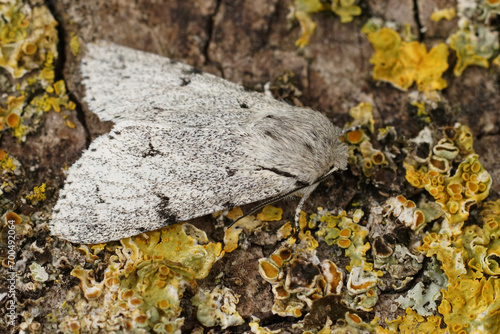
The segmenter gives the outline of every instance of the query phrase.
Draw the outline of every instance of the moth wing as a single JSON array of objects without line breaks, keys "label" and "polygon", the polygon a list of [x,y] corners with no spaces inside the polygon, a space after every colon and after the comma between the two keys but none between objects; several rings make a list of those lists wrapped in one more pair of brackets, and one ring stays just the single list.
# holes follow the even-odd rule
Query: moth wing
[{"label": "moth wing", "polygon": [[296,180],[263,168],[242,148],[241,140],[254,140],[240,128],[202,128],[144,122],[122,122],[117,124],[111,132],[96,139],[82,156],[70,169],[66,184],[54,209],[51,228],[54,234],[71,241],[81,243],[98,243],[119,239],[232,207],[279,195],[292,190],[296,187]]},{"label": "moth wing", "polygon": [[[148,121],[160,123],[176,123],[187,126],[233,126],[246,122],[251,115],[248,109],[264,104],[279,107],[279,102],[262,94],[246,92],[242,86],[209,74],[201,72],[188,65],[157,55],[103,42],[87,44],[86,53],[81,63],[81,71],[86,93],[84,99],[91,111],[97,114],[102,121],[112,121],[116,123],[127,120]],[[236,114],[234,110],[242,110]]]}]

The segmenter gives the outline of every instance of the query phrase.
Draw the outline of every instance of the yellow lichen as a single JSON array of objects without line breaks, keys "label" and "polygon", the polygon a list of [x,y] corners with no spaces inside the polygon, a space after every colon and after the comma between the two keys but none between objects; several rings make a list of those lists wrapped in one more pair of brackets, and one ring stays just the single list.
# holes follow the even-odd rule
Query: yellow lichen
[{"label": "yellow lichen", "polygon": [[443,19],[445,19],[449,21],[456,17],[456,9],[452,7],[450,8],[446,8],[438,10],[439,9],[435,9],[431,16],[431,20],[435,22],[437,22]]},{"label": "yellow lichen", "polygon": [[443,317],[445,323],[449,324],[451,328],[454,332],[473,333],[473,331],[485,333],[498,333],[500,330],[500,323],[497,318],[500,313],[500,298],[497,297],[500,295],[500,281],[497,277],[484,278],[479,279],[463,279],[449,285],[447,289],[443,291],[443,300],[441,304],[438,308]]},{"label": "yellow lichen", "polygon": [[500,54],[499,56],[495,57],[493,61],[492,60],[492,64],[493,64],[498,67],[500,68]]},{"label": "yellow lichen", "polygon": [[17,167],[17,166],[14,162],[13,158],[9,156],[9,154],[2,150],[0,150],[0,166],[1,166],[3,170],[10,169],[8,170],[14,171]]},{"label": "yellow lichen", "polygon": [[352,21],[355,16],[361,15],[361,7],[357,6],[358,0],[332,0],[331,10],[341,18],[341,23],[347,23]]},{"label": "yellow lichen", "polygon": [[31,204],[35,204],[46,199],[45,191],[46,189],[46,185],[47,184],[43,183],[39,186],[36,186],[30,194],[26,196],[26,199],[28,199],[33,203]]},{"label": "yellow lichen", "polygon": [[349,109],[349,115],[353,118],[353,122],[348,123],[348,127],[352,127],[361,126],[367,128],[370,133],[374,133],[374,124],[373,111],[373,107],[371,103],[361,103],[356,106]]},{"label": "yellow lichen", "polygon": [[57,23],[46,6],[41,6],[31,7],[19,1],[11,1],[10,3],[0,4],[0,14],[4,19],[0,20],[0,66],[7,70],[14,78],[20,78],[27,72],[41,68],[46,58],[47,53],[51,52],[57,54],[57,32],[56,28]]},{"label": "yellow lichen", "polygon": [[[321,215],[312,215],[311,220],[317,221],[319,229],[316,233],[317,237],[322,237],[327,244],[330,245],[336,244],[341,248],[345,249],[345,255],[351,259],[350,263],[346,268],[349,272],[353,267],[357,267],[361,266],[365,270],[369,271],[373,269],[373,264],[366,261],[366,253],[370,248],[370,244],[364,240],[368,233],[368,230],[362,226],[353,222],[351,218],[347,217],[347,214],[344,210],[340,215],[334,216],[327,212]],[[360,209],[358,212],[362,212]]]},{"label": "yellow lichen", "polygon": [[260,319],[257,318],[253,316],[251,322],[249,322],[250,329],[252,333],[257,334],[277,334],[281,332],[281,329],[275,330],[271,330],[266,327],[261,327],[259,323],[260,323]]},{"label": "yellow lichen", "polygon": [[329,1],[313,0],[294,0],[293,4],[290,9],[289,19],[295,19],[299,22],[301,29],[301,36],[295,43],[298,47],[302,48],[308,45],[311,37],[317,25],[312,19],[310,15],[321,11],[330,10],[336,14],[341,18],[341,23],[352,22],[354,16],[361,15],[361,8],[357,5],[360,0],[333,0]]},{"label": "yellow lichen", "polygon": [[71,37],[70,44],[70,48],[71,52],[75,58],[78,54],[80,49],[79,39],[78,41],[78,36],[75,35]]},{"label": "yellow lichen", "polygon": [[[263,209],[256,217],[251,215],[240,219],[224,232],[224,252],[232,252],[237,248],[240,235],[244,230],[248,236],[256,228],[261,225],[263,221],[274,221],[281,220],[281,216],[283,211],[281,208],[277,208],[267,204]],[[235,208],[228,213],[227,217],[235,220],[241,217],[243,213],[240,208]]]},{"label": "yellow lichen", "polygon": [[[374,148],[371,139],[371,134],[373,134],[375,129],[374,125],[373,110],[373,106],[369,103],[362,103],[350,109],[349,113],[354,121],[346,123],[344,128],[352,131],[346,132],[345,141],[350,144],[348,148],[349,155],[348,159],[349,165],[357,165],[366,178],[371,178],[373,174],[377,174],[381,169],[388,169],[395,173],[397,168],[391,159],[387,157],[385,153],[378,149]],[[383,129],[379,132],[388,134],[387,129]],[[353,127],[358,129],[351,130]]]},{"label": "yellow lichen", "polygon": [[383,328],[380,325],[377,329],[376,333],[384,334],[397,333],[407,334],[420,333],[436,334],[445,333],[445,331],[440,328],[441,318],[438,316],[434,316],[424,317],[420,315],[416,312],[409,308],[407,308],[405,317],[398,317],[397,319],[390,321],[386,321],[387,329]]},{"label": "yellow lichen", "polygon": [[315,30],[317,25],[311,18],[311,14],[326,10],[325,4],[319,0],[295,0],[293,5],[291,8],[290,18],[295,18],[299,22],[301,29],[301,37],[295,42],[296,46],[302,48],[308,45],[310,39]]},{"label": "yellow lichen", "polygon": [[277,221],[281,220],[282,215],[283,211],[281,208],[274,207],[270,205],[266,205],[258,215],[257,213],[257,219],[261,220],[262,221]]},{"label": "yellow lichen", "polygon": [[370,61],[374,65],[373,76],[374,79],[388,82],[394,85],[395,87],[405,91],[415,83],[417,83],[419,91],[424,91],[441,90],[447,87],[447,83],[441,76],[448,67],[447,59],[448,55],[448,47],[443,43],[436,45],[427,53],[425,45],[415,42],[404,42],[396,31],[388,28],[382,28],[376,31],[368,32],[368,38],[374,48],[375,52]]}]

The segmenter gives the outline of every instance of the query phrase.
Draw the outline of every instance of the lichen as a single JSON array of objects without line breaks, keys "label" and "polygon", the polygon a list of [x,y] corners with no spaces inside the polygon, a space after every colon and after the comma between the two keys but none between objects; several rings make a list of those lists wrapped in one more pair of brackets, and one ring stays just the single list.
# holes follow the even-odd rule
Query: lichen
[{"label": "lichen", "polygon": [[408,90],[415,82],[418,86],[418,91],[424,91],[441,90],[447,87],[447,82],[441,77],[448,67],[447,59],[448,57],[448,48],[443,42],[435,46],[428,52],[424,44],[416,42],[405,42],[396,31],[386,27],[373,31],[366,28],[368,40],[371,42],[375,52],[369,61],[374,65],[373,76],[374,80],[379,80],[391,83],[395,87],[404,91]]},{"label": "lichen", "polygon": [[279,249],[274,252],[267,258],[263,258],[259,259],[259,272],[264,279],[271,284],[274,297],[274,304],[272,308],[272,312],[281,316],[288,316],[299,317],[306,311],[310,310],[313,301],[328,295],[337,295],[341,293],[343,272],[339,270],[335,263],[329,260],[320,261],[316,255],[316,251],[303,249],[299,247],[291,248],[287,246]]},{"label": "lichen", "polygon": [[44,282],[48,280],[49,276],[48,274],[42,266],[35,262],[33,262],[30,266],[31,273],[33,280],[40,282]]},{"label": "lichen", "polygon": [[[453,128],[449,128],[449,133],[455,133],[453,140],[445,136],[436,145],[429,147],[428,156],[419,156],[417,150],[405,160],[406,178],[411,185],[418,188],[425,188],[441,206],[446,218],[446,223],[442,226],[451,234],[457,234],[461,232],[460,228],[468,217],[470,206],[479,203],[488,196],[492,181],[490,175],[483,167],[473,149],[472,136],[468,127],[458,124]],[[460,153],[463,157],[453,176],[450,175],[453,167],[453,162]]]},{"label": "lichen", "polygon": [[207,276],[211,267],[221,254],[221,243],[209,243],[205,233],[189,224],[175,224],[156,231],[149,232],[142,235],[120,240],[121,246],[115,247],[115,255],[111,256],[102,281],[96,281],[92,270],[88,270],[76,267],[71,274],[81,280],[80,286],[70,291],[67,300],[72,301],[70,315],[63,319],[59,327],[62,331],[123,330],[145,333],[151,331],[159,333],[166,332],[179,333],[184,320],[181,316],[180,300],[184,291],[187,286],[196,286],[196,280]]},{"label": "lichen", "polygon": [[498,39],[498,32],[494,31],[489,27],[479,24],[473,24],[466,21],[466,22],[462,24],[457,32],[450,36],[450,48],[456,51],[457,62],[454,68],[454,74],[459,77],[468,66],[479,66],[487,68],[489,67],[489,61],[496,54],[500,47]]},{"label": "lichen", "polygon": [[[336,245],[345,251],[345,255],[350,258],[350,264],[345,268],[349,271],[354,267],[362,267],[368,271],[373,269],[372,264],[368,263],[366,259],[366,253],[370,248],[369,243],[365,241],[368,231],[366,228],[356,223],[353,219],[348,217],[345,211],[338,215],[333,215],[327,211],[311,215],[311,224],[318,227],[316,234],[317,237],[325,241],[327,245]],[[360,209],[358,212],[362,212]]]},{"label": "lichen", "polygon": [[[5,107],[0,107],[0,130],[11,129],[12,135],[22,142],[26,140],[27,135],[36,131],[42,122],[43,111],[54,110],[58,112],[64,110],[65,123],[70,127],[76,127],[71,119],[75,117],[71,112],[76,106],[69,98],[65,90],[63,81],[54,84],[55,74],[54,62],[58,56],[57,48],[58,38],[56,27],[57,23],[47,7],[40,4],[29,4],[18,0],[14,0],[0,5],[0,14],[2,18],[0,22],[0,64],[13,79],[14,84],[5,97],[7,101],[0,101]],[[50,96],[40,94],[40,90],[45,90]],[[44,101],[51,106],[41,105],[40,100]],[[30,97],[29,104],[25,100],[26,96]]]},{"label": "lichen", "polygon": [[44,201],[46,198],[45,192],[46,188],[46,184],[44,183],[43,182],[40,186],[36,186],[30,194],[26,196],[26,200],[27,199],[31,201],[33,205],[36,204],[41,201]]},{"label": "lichen", "polygon": [[445,19],[449,21],[456,17],[456,9],[452,7],[451,8],[435,9],[431,16],[431,20],[435,22],[439,22],[440,20]]},{"label": "lichen", "polygon": [[238,246],[238,242],[244,231],[247,236],[251,234],[251,232],[265,221],[274,221],[281,220],[281,216],[284,211],[280,208],[274,207],[270,205],[266,205],[256,217],[251,215],[241,218],[243,214],[242,210],[238,207],[230,211],[226,216],[228,218],[234,220],[238,220],[224,232],[224,251],[228,253],[234,251]]},{"label": "lichen", "polygon": [[79,53],[80,49],[80,45],[79,40],[77,35],[73,35],[71,38],[70,43],[70,49],[72,54],[76,57]]},{"label": "lichen", "polygon": [[414,310],[421,316],[429,316],[434,314],[437,310],[437,309],[441,295],[441,290],[446,288],[448,282],[435,258],[432,258],[423,274],[429,276],[431,280],[430,284],[425,285],[423,282],[419,282],[403,296],[397,297],[396,302],[400,304],[402,308],[406,309],[411,307]]},{"label": "lichen", "polygon": [[295,19],[299,22],[301,29],[301,36],[295,43],[298,47],[302,48],[308,45],[311,37],[316,29],[317,24],[312,20],[311,15],[322,11],[330,10],[340,17],[342,23],[351,22],[355,16],[361,15],[361,8],[357,5],[360,0],[333,0],[329,1],[311,0],[294,0],[293,4],[290,8],[290,12],[288,16],[289,19]]},{"label": "lichen", "polygon": [[281,330],[280,329],[276,330],[271,330],[266,327],[261,327],[260,324],[260,319],[257,318],[253,316],[251,322],[249,322],[250,329],[252,333],[257,334],[276,334],[281,333]]},{"label": "lichen", "polygon": [[0,178],[0,195],[11,192],[16,189],[19,182],[20,182],[23,171],[20,163],[17,159],[6,152],[0,149],[0,165],[1,169]]},{"label": "lichen", "polygon": [[0,4],[0,13],[3,19],[0,22],[0,67],[2,67],[15,78],[19,78],[28,72],[37,69],[41,69],[49,52],[57,56],[57,23],[46,6],[36,6],[32,7],[20,1],[11,1],[7,3]]},{"label": "lichen", "polygon": [[231,290],[225,287],[216,286],[212,291],[199,290],[197,295],[191,299],[193,305],[198,307],[197,318],[203,326],[209,327],[220,326],[222,330],[232,326],[242,325],[245,321],[236,310],[236,305],[239,301],[239,297]]},{"label": "lichen", "polygon": [[[349,145],[348,150],[349,154],[348,161],[355,174],[361,172],[365,177],[367,182],[372,182],[376,187],[380,183],[386,183],[385,178],[389,175],[395,175],[397,167],[393,161],[391,153],[374,147],[374,145],[381,146],[377,142],[372,139],[375,129],[373,115],[373,106],[369,103],[360,103],[359,105],[351,108],[349,114],[354,120],[345,124],[344,128],[348,130],[344,136],[345,140]],[[395,131],[387,129],[379,129],[379,136],[381,139]]]},{"label": "lichen", "polygon": [[357,5],[359,0],[332,0],[331,10],[341,18],[341,23],[347,23],[352,21],[355,16],[361,15],[361,8]]}]

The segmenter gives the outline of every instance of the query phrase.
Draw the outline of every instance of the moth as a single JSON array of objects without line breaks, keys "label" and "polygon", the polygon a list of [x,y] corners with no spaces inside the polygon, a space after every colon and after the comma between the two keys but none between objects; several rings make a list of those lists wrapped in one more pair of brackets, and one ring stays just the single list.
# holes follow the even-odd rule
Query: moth
[{"label": "moth", "polygon": [[102,120],[115,122],[111,132],[97,138],[69,170],[65,185],[54,208],[50,226],[53,234],[73,242],[82,243],[100,243],[124,238],[211,213],[262,200],[274,201],[292,194],[303,194],[297,209],[296,220],[304,202],[320,181],[337,170],[345,168],[347,163],[347,146],[338,139],[343,132],[319,112],[293,106],[256,92],[248,92],[241,86],[164,57],[104,42],[88,44],[80,68],[85,89],[84,103]]}]

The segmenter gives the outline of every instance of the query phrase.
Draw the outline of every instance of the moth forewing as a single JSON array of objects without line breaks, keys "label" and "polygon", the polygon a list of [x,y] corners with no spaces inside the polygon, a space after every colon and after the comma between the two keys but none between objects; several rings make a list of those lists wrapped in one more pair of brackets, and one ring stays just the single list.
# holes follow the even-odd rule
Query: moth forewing
[{"label": "moth forewing", "polygon": [[345,168],[347,160],[347,147],[338,139],[342,132],[319,112],[291,106],[258,93],[247,92],[240,86],[163,57],[107,43],[89,44],[81,65],[86,105],[103,120],[116,123],[111,132],[96,139],[69,170],[67,180],[54,209],[51,225],[52,232],[62,238],[79,243],[97,243],[115,240],[233,207],[282,196],[300,188],[307,196],[317,184],[317,180],[332,170]]}]

